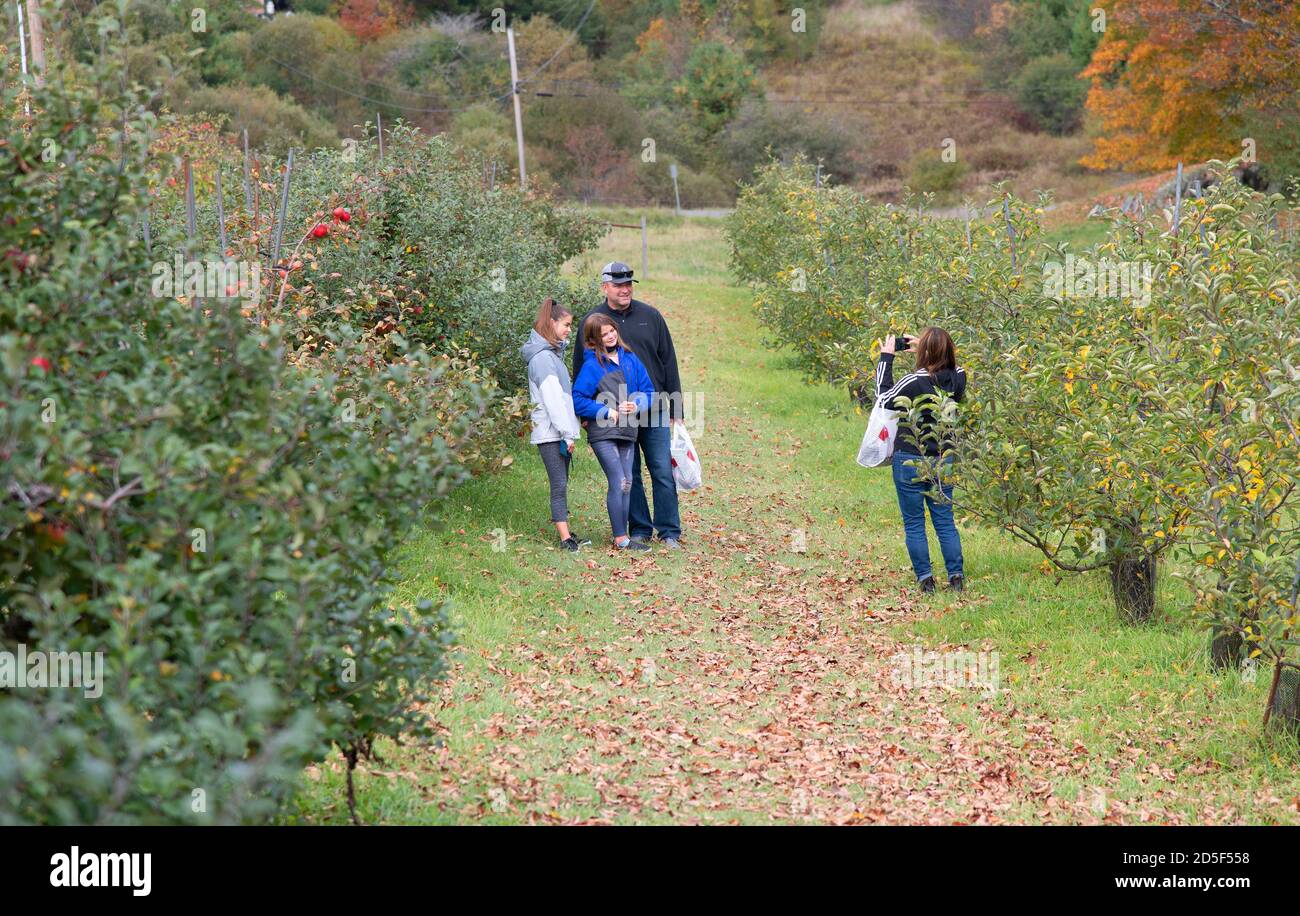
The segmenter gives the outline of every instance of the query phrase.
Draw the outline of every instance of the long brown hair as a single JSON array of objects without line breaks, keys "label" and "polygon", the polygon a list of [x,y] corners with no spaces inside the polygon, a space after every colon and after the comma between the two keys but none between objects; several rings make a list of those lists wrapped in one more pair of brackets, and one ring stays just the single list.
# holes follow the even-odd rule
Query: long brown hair
[{"label": "long brown hair", "polygon": [[931,373],[944,370],[955,370],[957,366],[955,345],[950,335],[941,328],[932,326],[925,329],[920,337],[917,349],[917,367]]},{"label": "long brown hair", "polygon": [[539,307],[533,327],[537,332],[553,346],[561,342],[554,332],[554,323],[572,314],[571,310],[558,303],[551,297],[546,297]]},{"label": "long brown hair", "polygon": [[597,313],[589,316],[584,324],[583,335],[583,346],[593,350],[599,363],[604,365],[608,358],[602,338],[604,327],[614,327],[617,340],[617,346],[626,349],[624,342],[614,321],[606,315]]}]

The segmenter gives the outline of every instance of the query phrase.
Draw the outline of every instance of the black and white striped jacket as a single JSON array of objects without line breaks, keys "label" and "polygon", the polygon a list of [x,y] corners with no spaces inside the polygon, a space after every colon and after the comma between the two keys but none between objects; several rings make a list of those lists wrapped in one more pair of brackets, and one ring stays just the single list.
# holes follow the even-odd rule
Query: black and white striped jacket
[{"label": "black and white striped jacket", "polygon": [[952,443],[939,443],[934,436],[925,435],[934,425],[934,416],[929,406],[922,406],[919,419],[920,435],[908,423],[903,399],[908,399],[908,404],[916,404],[919,397],[935,395],[936,387],[941,388],[958,403],[965,397],[967,383],[965,370],[959,366],[953,370],[941,370],[933,374],[922,368],[906,375],[895,384],[893,377],[894,354],[882,353],[876,368],[876,394],[886,409],[904,411],[899,420],[897,439],[897,451],[912,454],[939,457],[942,445],[949,449]]}]

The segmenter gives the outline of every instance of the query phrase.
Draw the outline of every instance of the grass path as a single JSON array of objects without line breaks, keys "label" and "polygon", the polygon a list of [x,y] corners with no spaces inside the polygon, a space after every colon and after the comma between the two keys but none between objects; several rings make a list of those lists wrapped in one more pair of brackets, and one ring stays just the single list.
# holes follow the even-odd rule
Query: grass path
[{"label": "grass path", "polygon": [[[1201,632],[1175,617],[1139,630],[1116,624],[1099,576],[1058,580],[1039,571],[1034,556],[993,532],[964,531],[970,589],[962,596],[919,597],[911,581],[888,470],[863,471],[852,462],[864,420],[846,412],[842,393],[804,385],[796,369],[764,347],[744,290],[731,285],[719,223],[653,222],[651,271],[638,294],[663,310],[674,330],[686,386],[702,393],[704,430],[696,438],[705,465],[706,487],[682,497],[686,551],[628,557],[598,548],[575,557],[553,548],[544,475],[534,451],[522,445],[510,469],[456,491],[439,528],[415,535],[403,559],[404,597],[451,597],[460,643],[441,704],[426,711],[438,722],[440,741],[429,747],[389,747],[358,779],[359,813],[369,823],[766,823],[771,822],[904,823],[1297,821],[1295,755],[1257,736],[1263,684],[1205,672]],[[907,687],[896,681],[894,655],[914,648],[999,652],[1001,691]],[[571,487],[574,527],[600,545],[607,539],[602,476],[588,447],[580,445]],[[341,768],[332,762],[308,773],[294,822],[344,822]],[[634,250],[636,233],[614,234],[579,270]],[[1166,584],[1165,605],[1178,605],[1186,596]]]}]

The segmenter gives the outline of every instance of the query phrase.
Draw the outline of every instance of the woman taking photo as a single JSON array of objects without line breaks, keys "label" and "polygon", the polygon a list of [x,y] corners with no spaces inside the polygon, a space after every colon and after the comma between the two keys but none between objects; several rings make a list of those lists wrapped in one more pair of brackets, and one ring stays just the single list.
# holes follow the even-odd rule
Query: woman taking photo
[{"label": "woman taking photo", "polygon": [[547,297],[541,305],[528,340],[520,350],[527,367],[530,397],[533,404],[531,443],[537,446],[549,480],[551,513],[563,549],[575,552],[591,543],[574,537],[568,526],[567,487],[573,446],[581,431],[573,408],[570,379],[563,353],[570,334],[573,320],[571,311]]},{"label": "woman taking photo", "polygon": [[585,322],[582,345],[586,348],[581,368],[573,384],[572,399],[577,414],[586,420],[588,440],[607,478],[607,506],[615,548],[641,551],[650,549],[647,544],[629,539],[628,527],[633,465],[642,412],[648,409],[655,391],[646,370],[638,358],[625,347],[613,319],[594,312]]},{"label": "woman taking photo", "polygon": [[[933,410],[940,388],[957,403],[963,400],[966,389],[965,371],[957,365],[955,346],[949,334],[938,327],[928,327],[919,338],[909,339],[907,352],[916,354],[916,369],[895,383],[893,373],[896,339],[890,334],[882,344],[876,372],[876,392],[886,409],[900,411],[892,471],[904,525],[905,541],[914,572],[924,593],[935,591],[925,524],[926,506],[940,545],[951,590],[962,590],[964,582],[961,542],[953,517],[951,484],[943,484],[943,474],[952,463],[951,441],[942,441]],[[912,463],[928,459],[934,462],[942,498],[937,498],[930,482],[916,481],[917,469]],[[913,425],[911,415],[918,419]]]}]

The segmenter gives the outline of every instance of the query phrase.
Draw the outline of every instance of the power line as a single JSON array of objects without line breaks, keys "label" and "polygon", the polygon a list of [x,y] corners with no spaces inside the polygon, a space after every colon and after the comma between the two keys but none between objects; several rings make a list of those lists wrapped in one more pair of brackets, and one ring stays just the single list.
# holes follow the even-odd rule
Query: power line
[{"label": "power line", "polygon": [[[422,108],[398,104],[394,102],[376,99],[327,81],[267,54],[266,59],[283,68],[294,72],[320,85],[373,104],[424,114],[441,113],[452,113],[466,110],[475,107],[485,101],[503,101],[510,96],[509,90],[498,96],[480,98],[470,105],[445,108]],[[403,90],[395,89],[377,81],[366,80],[366,84],[382,86],[400,94]]]},{"label": "power line", "polygon": [[996,102],[996,99],[957,97],[947,99],[865,98],[782,98],[766,97],[767,102],[779,104],[844,105],[855,107],[869,107],[875,105],[942,106],[988,103]]},{"label": "power line", "polygon": [[553,62],[578,36],[580,30],[596,6],[596,0],[592,0],[574,28],[570,31],[570,35],[552,55],[541,65],[520,82],[529,82]]},{"label": "power line", "polygon": [[[509,88],[501,94],[481,97],[472,104],[457,107],[441,108],[420,108],[375,99],[329,82],[267,54],[267,59],[281,67],[294,72],[320,85],[376,105],[385,105],[389,107],[422,114],[453,113],[470,109],[485,101],[502,102],[513,94]],[[557,27],[570,31],[569,35],[549,58],[517,83],[531,81],[557,59],[577,38],[580,30],[595,9],[596,0],[591,1],[572,30],[563,25]],[[367,85],[380,86],[399,94],[408,90],[396,89],[378,81],[366,80]],[[407,94],[425,98],[436,97],[419,93],[411,92]]]}]

